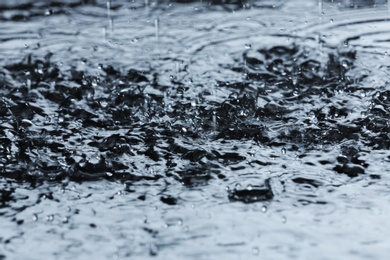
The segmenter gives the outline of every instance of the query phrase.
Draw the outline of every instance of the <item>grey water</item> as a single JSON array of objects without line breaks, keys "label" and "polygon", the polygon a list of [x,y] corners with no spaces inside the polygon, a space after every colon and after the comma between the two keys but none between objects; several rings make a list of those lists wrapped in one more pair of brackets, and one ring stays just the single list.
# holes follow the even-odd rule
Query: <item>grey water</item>
[{"label": "grey water", "polygon": [[390,203],[390,126],[389,77],[390,17],[388,1],[302,0],[116,1],[84,0],[50,1],[0,1],[0,259],[203,259],[384,259],[388,258]]}]

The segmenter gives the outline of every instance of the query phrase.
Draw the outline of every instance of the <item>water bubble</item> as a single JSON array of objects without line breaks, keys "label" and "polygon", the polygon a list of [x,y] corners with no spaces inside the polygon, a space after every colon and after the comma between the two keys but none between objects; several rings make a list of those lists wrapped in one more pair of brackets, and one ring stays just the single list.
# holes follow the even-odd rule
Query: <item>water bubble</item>
[{"label": "water bubble", "polygon": [[33,214],[33,221],[38,221],[38,215],[37,214]]},{"label": "water bubble", "polygon": [[268,212],[267,211],[267,207],[266,206],[262,206],[261,211],[264,213]]},{"label": "water bubble", "polygon": [[252,248],[252,251],[253,255],[258,255],[259,253],[259,248],[256,246]]},{"label": "water bubble", "polygon": [[66,224],[67,223],[69,222],[69,217],[67,216],[63,218],[62,223]]},{"label": "water bubble", "polygon": [[251,44],[245,44],[245,49],[251,49],[252,48]]},{"label": "water bubble", "polygon": [[281,150],[282,155],[283,154],[286,154],[286,148],[283,147]]},{"label": "water bubble", "polygon": [[49,15],[53,14],[53,10],[49,9],[46,9],[44,14],[45,16],[49,16]]}]

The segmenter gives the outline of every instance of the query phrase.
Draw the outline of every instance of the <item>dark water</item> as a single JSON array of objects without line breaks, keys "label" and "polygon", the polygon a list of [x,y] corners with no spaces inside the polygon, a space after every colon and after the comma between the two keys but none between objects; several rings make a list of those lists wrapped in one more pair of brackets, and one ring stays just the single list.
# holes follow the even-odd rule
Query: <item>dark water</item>
[{"label": "dark water", "polygon": [[208,1],[204,2],[102,1],[71,1],[0,1],[0,259],[58,259],[109,258],[215,259],[384,259],[388,256],[389,226],[390,97],[389,80],[390,14],[386,1]]}]

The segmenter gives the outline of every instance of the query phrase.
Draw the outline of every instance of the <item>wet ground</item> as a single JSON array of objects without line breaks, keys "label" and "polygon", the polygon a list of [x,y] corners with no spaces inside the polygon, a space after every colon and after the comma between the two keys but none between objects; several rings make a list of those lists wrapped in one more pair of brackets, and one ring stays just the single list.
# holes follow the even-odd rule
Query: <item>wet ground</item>
[{"label": "wet ground", "polygon": [[0,0],[0,259],[82,259],[90,256],[98,259],[147,258],[172,259],[313,259],[385,259],[388,253],[390,223],[389,132],[390,97],[389,80],[390,14],[386,1],[195,1],[61,1],[20,1],[10,3]]}]

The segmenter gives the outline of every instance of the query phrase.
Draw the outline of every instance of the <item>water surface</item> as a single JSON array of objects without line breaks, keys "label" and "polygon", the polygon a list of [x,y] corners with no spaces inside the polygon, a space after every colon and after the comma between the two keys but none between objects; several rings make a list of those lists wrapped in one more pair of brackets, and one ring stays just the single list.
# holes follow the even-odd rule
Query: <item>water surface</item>
[{"label": "water surface", "polygon": [[389,191],[388,165],[390,158],[389,115],[390,111],[388,82],[389,14],[386,1],[218,1],[204,2],[76,1],[59,3],[54,1],[15,1],[12,5],[0,0],[0,143],[0,259],[29,258],[81,259],[86,257],[105,258],[264,259],[324,259],[385,259],[388,245]]}]

